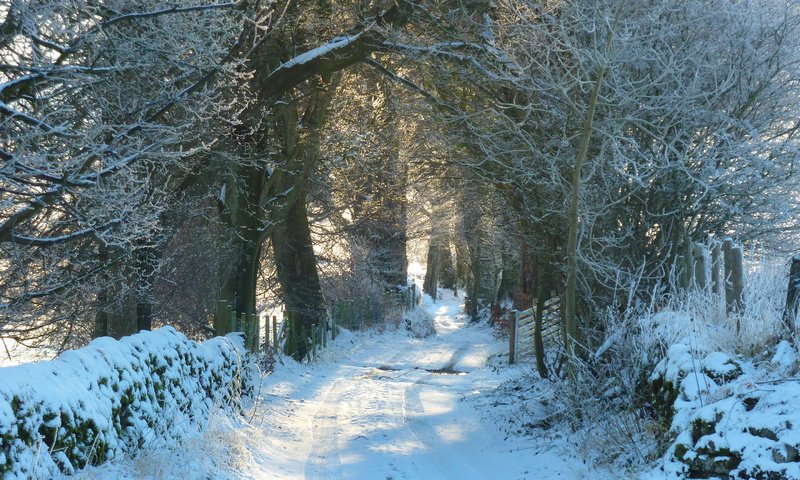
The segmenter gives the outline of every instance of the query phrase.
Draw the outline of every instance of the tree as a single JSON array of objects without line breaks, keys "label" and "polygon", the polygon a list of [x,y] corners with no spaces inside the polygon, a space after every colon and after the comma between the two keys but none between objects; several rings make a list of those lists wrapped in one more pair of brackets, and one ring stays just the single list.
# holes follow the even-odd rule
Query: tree
[{"label": "tree", "polygon": [[326,238],[319,241],[331,244],[326,249],[326,298],[338,303],[354,297],[377,304],[385,303],[385,294],[406,284],[407,210],[408,164],[405,140],[407,134],[399,105],[407,100],[407,95],[369,67],[359,66],[346,73],[332,107],[332,115],[324,136],[321,168],[316,178],[312,201],[321,221],[327,223],[317,228]]},{"label": "tree", "polygon": [[[498,3],[489,30],[494,43],[473,56],[457,58],[451,48],[440,54],[439,68],[471,80],[472,103],[465,107],[454,94],[444,98],[461,113],[446,112],[441,120],[457,127],[458,139],[470,138],[473,154],[458,162],[503,194],[524,225],[523,237],[543,263],[554,263],[551,281],[565,286],[570,257],[574,257],[578,298],[574,314],[590,322],[593,309],[611,305],[624,285],[637,283],[641,295],[664,280],[685,235],[699,242],[710,235],[736,233],[740,238],[777,240],[797,228],[795,206],[784,205],[781,194],[797,191],[797,179],[792,173],[797,154],[795,42],[798,15],[789,6],[757,3],[744,6],[727,3],[626,1],[620,9],[617,2],[558,2],[511,1]],[[579,226],[569,235],[571,185],[582,186],[573,210],[581,213]],[[594,86],[599,86],[591,138],[583,133]],[[579,177],[571,178],[583,142],[587,162]],[[606,35],[617,11],[620,15],[612,49]],[[607,74],[601,83],[596,82],[601,65]],[[574,245],[564,245],[564,238],[572,238]]]},{"label": "tree", "polygon": [[[4,167],[0,184],[4,192],[0,216],[0,241],[4,265],[2,333],[24,339],[57,327],[63,334],[61,346],[83,340],[91,328],[83,322],[94,307],[104,310],[96,319],[113,323],[98,333],[123,335],[137,328],[135,293],[139,267],[147,263],[138,254],[157,245],[160,216],[164,209],[164,182],[154,180],[204,145],[194,126],[202,118],[223,114],[226,108],[202,91],[213,76],[219,81],[238,75],[228,52],[241,28],[242,16],[232,3],[163,9],[154,3],[110,2],[100,7],[82,2],[44,3],[15,1],[4,11],[0,95],[0,128],[3,132],[0,148]],[[207,32],[218,32],[215,43],[206,41]]]}]

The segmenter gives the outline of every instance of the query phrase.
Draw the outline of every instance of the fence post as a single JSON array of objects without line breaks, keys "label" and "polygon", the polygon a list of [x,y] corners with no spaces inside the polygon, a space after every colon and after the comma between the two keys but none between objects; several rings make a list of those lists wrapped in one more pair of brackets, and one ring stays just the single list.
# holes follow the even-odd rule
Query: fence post
[{"label": "fence post", "polygon": [[721,297],[724,291],[723,287],[723,283],[721,279],[722,262],[721,255],[721,246],[718,241],[714,241],[712,248],[712,267],[711,272],[712,292],[716,295]]},{"label": "fence post", "polygon": [[279,348],[279,343],[277,325],[277,316],[273,314],[272,321],[272,325],[273,347],[273,351],[277,351],[278,346]]},{"label": "fence post", "polygon": [[723,263],[724,267],[723,274],[723,281],[725,296],[726,313],[730,313],[733,308],[733,298],[734,298],[732,282],[732,271],[733,267],[732,260],[732,255],[731,251],[733,247],[733,240],[730,238],[726,238],[723,242],[722,248],[723,254]]},{"label": "fence post", "polygon": [[313,354],[314,342],[313,344],[314,328],[313,324],[310,332],[311,336],[304,335],[302,330],[306,330],[301,328],[300,334],[303,338],[301,339],[306,347],[306,355],[310,363],[313,359],[312,354]]},{"label": "fence post", "polygon": [[313,324],[311,328],[311,346],[309,358],[310,361],[316,361],[317,341],[318,337],[317,330],[317,325]]},{"label": "fence post", "polygon": [[259,333],[260,327],[260,316],[256,313],[250,313],[248,316],[248,331],[251,339],[250,341],[250,345],[253,352],[258,352],[259,350],[260,337]]},{"label": "fence post", "polygon": [[230,308],[226,301],[222,300],[218,300],[216,307],[216,310],[214,320],[214,324],[215,334],[218,336],[223,336],[230,332],[228,330],[228,320],[230,316],[229,309]]},{"label": "fence post", "polygon": [[252,347],[252,339],[249,332],[250,325],[249,324],[249,314],[245,313],[241,313],[239,317],[239,330],[244,336],[246,348],[249,352]]},{"label": "fence post", "polygon": [[744,282],[743,253],[743,249],[741,245],[731,247],[731,283],[733,296],[732,301],[732,308],[738,312],[742,312],[744,308],[743,298]]},{"label": "fence post", "polygon": [[236,313],[233,309],[232,306],[229,311],[228,316],[229,320],[228,321],[229,325],[228,326],[228,333],[237,331],[236,326]]},{"label": "fence post", "polygon": [[684,289],[688,288],[689,283],[688,278],[688,274],[686,266],[686,261],[684,255],[678,255],[676,261],[677,274],[678,284],[680,288]]},{"label": "fence post", "polygon": [[242,313],[242,330],[245,336],[246,340],[246,344],[248,351],[252,351],[253,345],[253,338],[251,332],[252,327],[251,324],[252,319],[251,314],[247,313]]},{"label": "fence post", "polygon": [[256,322],[257,316],[253,313],[249,313],[247,316],[247,331],[250,338],[250,346],[252,351],[257,351],[257,345],[256,330],[257,332]]},{"label": "fence post", "polygon": [[331,318],[331,340],[335,342],[336,334],[336,329],[337,319],[340,314],[341,309],[339,304],[334,305],[334,306]]},{"label": "fence post", "polygon": [[684,288],[688,289],[691,287],[694,280],[694,272],[695,270],[693,252],[694,244],[688,234],[684,238],[684,253],[683,257],[685,262],[684,273],[685,274],[684,281]]},{"label": "fence post", "polygon": [[252,338],[249,331],[250,327],[249,322],[249,314],[243,312],[240,317],[240,322],[241,326],[240,331],[242,332],[245,342],[245,347],[248,352],[252,350]]},{"label": "fence post", "polygon": [[796,319],[800,302],[800,254],[796,254],[791,260],[791,264],[790,269],[786,303],[783,318],[784,325],[787,330],[790,339],[796,342]]},{"label": "fence post", "polygon": [[295,338],[293,324],[290,315],[288,311],[283,311],[283,320],[286,324],[283,331],[287,332],[287,336],[286,347],[284,353],[289,352],[294,353],[295,349]]},{"label": "fence post", "polygon": [[517,335],[517,331],[519,320],[519,311],[513,309],[513,314],[510,319],[509,328],[509,364],[514,364],[516,360]]},{"label": "fence post", "polygon": [[269,351],[272,344],[271,325],[270,320],[270,316],[265,313],[264,320],[265,320],[264,327],[264,336],[265,334],[264,343],[264,353]]},{"label": "fence post", "polygon": [[708,283],[708,279],[706,271],[707,262],[706,252],[704,246],[701,244],[695,244],[692,251],[692,255],[694,258],[694,276],[696,285],[700,290],[705,291]]}]

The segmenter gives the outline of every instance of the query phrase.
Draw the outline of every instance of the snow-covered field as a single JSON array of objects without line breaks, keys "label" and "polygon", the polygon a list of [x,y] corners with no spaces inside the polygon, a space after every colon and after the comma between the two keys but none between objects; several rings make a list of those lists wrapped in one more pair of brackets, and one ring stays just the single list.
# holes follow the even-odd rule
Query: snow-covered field
[{"label": "snow-covered field", "polygon": [[0,338],[0,367],[6,367],[43,360],[48,360],[53,359],[56,355],[52,352],[45,349],[36,349],[28,348],[12,339],[8,338]]},{"label": "snow-covered field", "polygon": [[205,478],[304,479],[331,478],[354,479],[588,479],[615,478],[611,473],[602,475],[571,454],[566,441],[508,434],[513,422],[515,399],[504,398],[498,387],[506,381],[526,373],[530,367],[507,367],[507,341],[495,337],[490,326],[469,324],[462,312],[461,300],[448,291],[434,304],[428,296],[421,307],[423,314],[432,317],[438,334],[420,340],[401,330],[385,332],[342,333],[315,364],[299,364],[285,358],[270,375],[265,375],[250,424],[232,424],[228,419],[218,419],[205,434],[179,452],[147,452],[143,458],[90,469],[83,474],[87,478]]}]

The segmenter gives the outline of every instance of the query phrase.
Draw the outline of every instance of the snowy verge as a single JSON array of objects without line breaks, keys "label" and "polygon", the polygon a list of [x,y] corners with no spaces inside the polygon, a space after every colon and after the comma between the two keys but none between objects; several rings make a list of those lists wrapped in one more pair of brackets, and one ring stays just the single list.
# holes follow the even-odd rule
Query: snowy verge
[{"label": "snowy verge", "polygon": [[403,313],[403,319],[406,329],[412,337],[421,339],[429,337],[436,334],[433,317],[426,312],[425,306],[432,303],[430,296],[425,294],[422,300],[422,306],[418,306]]},{"label": "snowy verge", "polygon": [[199,343],[189,340],[169,326],[152,332],[144,332],[116,341],[107,337],[94,340],[86,348],[66,352],[53,361],[0,368],[0,475],[5,480],[28,478],[48,478],[59,473],[69,474],[89,464],[99,464],[124,454],[131,454],[155,442],[167,447],[175,445],[186,435],[203,428],[213,407],[236,408],[242,395],[251,393],[256,377],[254,368],[244,361],[244,351],[242,338],[235,334]]}]

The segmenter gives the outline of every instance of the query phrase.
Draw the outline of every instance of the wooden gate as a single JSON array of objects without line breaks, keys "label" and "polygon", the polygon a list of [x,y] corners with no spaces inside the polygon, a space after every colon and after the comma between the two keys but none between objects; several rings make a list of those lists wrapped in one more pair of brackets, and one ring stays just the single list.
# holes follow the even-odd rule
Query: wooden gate
[{"label": "wooden gate", "polygon": [[[514,310],[509,330],[509,363],[512,364],[524,358],[536,356],[534,338],[536,310],[535,306],[527,310],[522,311]],[[562,336],[561,301],[559,296],[555,296],[545,302],[542,315],[542,342],[545,347],[554,345],[561,341]]]}]

